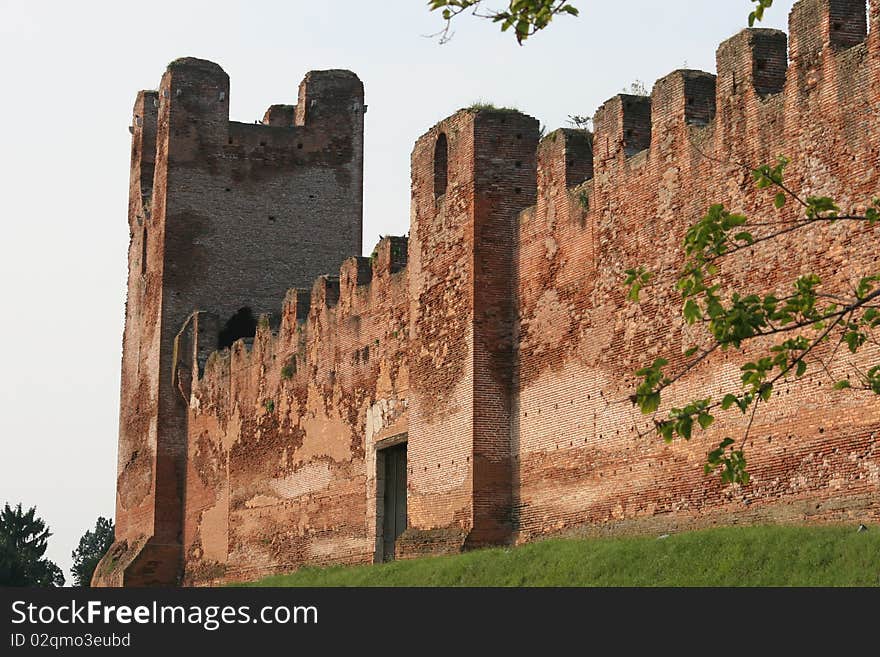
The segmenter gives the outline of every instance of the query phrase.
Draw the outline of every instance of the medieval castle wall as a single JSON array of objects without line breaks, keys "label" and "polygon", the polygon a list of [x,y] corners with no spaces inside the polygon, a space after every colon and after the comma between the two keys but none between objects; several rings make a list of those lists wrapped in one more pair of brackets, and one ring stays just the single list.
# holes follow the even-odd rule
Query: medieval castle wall
[{"label": "medieval castle wall", "polygon": [[[565,176],[577,162],[565,134],[550,134],[539,151],[539,202],[520,221],[518,288],[519,315],[517,413],[514,440],[518,461],[514,517],[520,540],[578,525],[587,533],[642,529],[668,530],[726,522],[877,518],[880,477],[879,406],[873,394],[831,392],[833,380],[852,375],[847,356],[828,375],[814,362],[803,382],[785,381],[769,405],[760,410],[745,445],[752,481],[747,487],[723,486],[718,477],[702,475],[706,453],[726,436],[743,437],[748,419],[735,412],[719,415],[714,425],[691,440],[666,445],[652,430],[652,418],[644,416],[627,400],[635,388],[634,371],[661,356],[681,367],[687,348],[706,343],[701,328],[684,325],[675,280],[683,261],[683,232],[715,202],[755,219],[795,219],[801,209],[791,202],[782,212],[773,209],[773,194],[756,190],[749,169],[783,154],[792,159],[785,181],[802,195],[831,195],[845,208],[865,208],[880,185],[877,89],[880,39],[876,29],[865,40],[865,8],[862,2],[800,2],[791,15],[791,60],[786,71],[786,35],[774,30],[748,30],[724,42],[718,50],[717,77],[701,72],[680,70],[656,82],[651,99],[622,96],[607,102],[595,116],[593,178],[573,189]],[[798,275],[813,271],[842,289],[878,268],[875,230],[842,222],[766,243],[729,259],[723,266],[739,289],[784,295]],[[741,365],[761,349],[756,345],[751,350],[718,352],[667,394],[663,409],[738,389]],[[643,265],[656,276],[638,304],[625,300],[624,269]],[[877,349],[870,349],[855,362],[876,362]],[[836,345],[829,344],[816,355],[826,360]]]},{"label": "medieval castle wall", "polygon": [[[377,247],[375,258],[350,258],[341,268],[339,277],[320,277],[311,290],[291,290],[285,302],[278,332],[273,332],[267,321],[261,321],[251,350],[241,342],[209,358],[200,380],[197,361],[190,373],[195,380],[190,396],[185,533],[185,583],[198,583],[220,579],[247,579],[306,563],[356,562],[373,560],[376,540],[376,523],[367,527],[365,519],[376,515],[376,442],[407,432],[406,411],[408,384],[406,337],[408,315],[405,238],[387,238]],[[188,353],[196,353],[203,334],[197,326],[183,334]]]},{"label": "medieval castle wall", "polygon": [[[526,540],[562,532],[662,531],[730,522],[880,520],[880,406],[870,393],[830,391],[832,378],[847,376],[849,363],[876,363],[878,350],[868,346],[853,362],[846,353],[828,374],[815,364],[801,383],[784,382],[748,432],[749,486],[727,486],[701,471],[706,455],[725,435],[743,436],[747,419],[731,412],[688,442],[663,443],[631,402],[635,370],[661,356],[680,366],[686,349],[705,340],[698,327],[684,326],[674,285],[684,232],[714,202],[751,217],[794,219],[798,208],[773,209],[771,194],[754,189],[749,169],[783,154],[792,159],[785,179],[803,195],[829,195],[846,208],[863,208],[880,190],[880,1],[842,0],[801,0],[791,13],[789,37],[775,30],[748,29],[720,45],[716,74],[678,70],[657,82],[650,97],[616,95],[596,112],[593,131],[559,130],[539,139],[537,120],[514,111],[463,109],[419,138],[412,153],[412,214],[409,238],[385,238],[370,258],[343,258],[360,252],[359,126],[350,109],[362,101],[362,90],[338,72],[327,81],[337,114],[300,142],[303,89],[297,107],[274,106],[261,127],[227,123],[225,111],[200,106],[198,128],[166,109],[194,83],[167,86],[138,96],[133,145],[131,226],[146,216],[165,218],[151,235],[145,276],[141,276],[139,232],[133,227],[124,357],[117,544],[99,568],[96,583],[212,583],[253,578],[307,564],[383,560],[383,452],[406,442],[407,527],[394,546],[398,557]],[[760,245],[724,263],[735,284],[754,292],[783,291],[808,270],[845,285],[877,269],[876,229],[839,222]],[[669,391],[665,407],[734,389],[752,350],[717,353]],[[226,319],[242,306],[262,314],[253,337],[216,352]],[[243,227],[217,229],[248,246],[195,249],[235,203]],[[198,79],[198,98],[216,98],[229,82],[204,62],[179,67]],[[337,181],[338,199],[295,222],[317,178]],[[626,300],[622,272],[642,264],[656,276],[638,305]],[[296,230],[306,230],[329,250],[315,263]],[[318,232],[339,216],[358,236]],[[270,203],[280,234],[261,228]],[[293,143],[309,144],[310,161],[301,161]],[[248,189],[223,194],[229,179]]]},{"label": "medieval castle wall", "polygon": [[229,77],[216,63],[185,57],[169,64],[158,90],[138,93],[131,129],[133,136],[129,213],[130,247],[121,397],[118,474],[116,566],[107,578],[111,583],[176,581],[180,569],[187,443],[187,402],[176,388],[174,339],[189,315],[199,309],[210,309],[223,333],[208,351],[225,346],[238,337],[253,335],[253,316],[275,310],[289,286],[305,286],[361,248],[362,216],[363,86],[354,74],[344,71],[313,71],[301,82],[297,106],[271,106],[262,124],[249,125],[229,121]]}]

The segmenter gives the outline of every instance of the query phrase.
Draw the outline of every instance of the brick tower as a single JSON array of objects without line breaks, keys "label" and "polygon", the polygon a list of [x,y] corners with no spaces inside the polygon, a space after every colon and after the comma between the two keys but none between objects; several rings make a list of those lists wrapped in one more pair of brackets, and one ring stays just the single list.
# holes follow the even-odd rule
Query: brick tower
[{"label": "brick tower", "polygon": [[436,552],[504,542],[511,533],[511,395],[514,370],[515,260],[519,213],[536,202],[537,119],[509,110],[465,109],[442,122],[419,139],[412,154],[412,211],[409,247],[410,309],[409,506],[409,528],[400,543],[402,553]]},{"label": "brick tower", "polygon": [[346,257],[362,253],[363,85],[349,70],[310,71],[300,85],[297,105],[271,105],[262,121],[251,124],[229,121],[229,77],[218,64],[187,57],[169,64],[158,91],[140,91],[134,106],[129,212],[130,243],[127,302],[123,350],[116,517],[116,543],[96,572],[95,583],[111,585],[170,585],[179,581],[182,561],[182,518],[186,448],[186,403],[175,383],[174,338],[193,311],[208,311],[217,341],[208,347],[221,348],[255,334],[257,316],[278,310],[289,287],[309,286],[318,275],[335,270]]}]

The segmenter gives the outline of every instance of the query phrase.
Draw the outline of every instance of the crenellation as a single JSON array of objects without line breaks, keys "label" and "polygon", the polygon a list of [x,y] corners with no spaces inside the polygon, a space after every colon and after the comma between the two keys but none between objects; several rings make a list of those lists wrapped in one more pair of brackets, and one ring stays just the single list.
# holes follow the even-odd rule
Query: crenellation
[{"label": "crenellation", "polygon": [[[557,223],[574,214],[574,209],[583,203],[578,194],[571,194],[572,188],[592,176],[592,136],[589,132],[581,130],[560,129],[550,133],[540,140],[537,151],[537,201],[533,212],[528,217],[525,213],[529,210],[520,213],[518,241],[520,245],[527,239],[526,234],[538,236],[542,240],[547,233],[553,231]],[[528,233],[523,232],[524,227],[528,227]]]},{"label": "crenellation", "polygon": [[373,274],[371,259],[363,256],[355,256],[345,260],[339,270],[339,315],[352,315],[356,313],[367,297],[367,287],[371,281]]},{"label": "crenellation", "polygon": [[361,256],[356,256],[355,266],[356,286],[359,287],[366,286],[371,282],[373,275],[372,259]]},{"label": "crenellation", "polygon": [[702,71],[688,70],[678,70],[657,81],[654,86],[651,97],[651,129],[652,141],[658,139],[658,132],[672,124],[703,126],[707,125],[714,119],[716,106],[716,76]]},{"label": "crenellation", "polygon": [[139,184],[139,194],[133,197],[133,201],[140,204],[140,208],[129,210],[130,219],[137,219],[136,223],[140,227],[149,214],[155,167],[158,112],[158,92],[154,90],[145,90],[138,93],[134,104],[131,130],[132,136],[131,170],[132,184]]},{"label": "crenellation", "polygon": [[312,290],[312,295],[313,311],[320,312],[322,308],[332,308],[336,306],[339,301],[340,295],[340,280],[339,276],[324,275],[318,278]]},{"label": "crenellation", "polygon": [[[254,337],[237,339],[228,349],[215,352],[219,324],[216,315],[202,311],[195,312],[185,323],[178,336],[186,335],[190,352],[194,343],[198,350],[197,360],[202,364],[195,377],[203,379],[206,361],[219,361],[224,353],[234,358],[250,357],[258,345],[262,347],[261,352],[274,351],[283,356],[296,352],[301,344],[309,341],[319,344],[335,341],[334,332],[338,330],[337,320],[343,316],[367,317],[383,302],[373,294],[373,288],[386,282],[379,294],[385,296],[389,287],[402,285],[401,275],[405,275],[406,237],[384,237],[377,246],[375,258],[355,257],[346,259],[340,268],[339,276],[324,275],[316,279],[311,289],[296,288],[287,290],[280,314],[262,314],[257,321]],[[310,318],[333,317],[329,324],[309,322]],[[246,361],[235,365],[234,370],[250,367]],[[195,329],[200,334],[197,343],[190,336]]]},{"label": "crenellation", "polygon": [[593,177],[593,135],[588,130],[561,128],[543,137],[539,143],[537,156],[538,201],[540,203],[543,189],[547,189],[555,184],[560,183],[562,188],[572,188]]},{"label": "crenellation", "polygon": [[278,104],[272,104],[266,111],[262,120],[262,124],[274,127],[293,127],[295,124],[295,119],[296,105]]},{"label": "crenellation", "polygon": [[595,168],[602,169],[610,162],[616,160],[619,156],[630,157],[650,146],[651,132],[651,98],[628,94],[618,94],[607,101],[597,111],[593,122],[595,130],[594,140]]},{"label": "crenellation", "polygon": [[764,96],[781,92],[785,86],[788,61],[788,37],[783,31],[763,28],[748,28],[722,43],[716,53],[716,62],[718,79],[717,88],[717,103],[719,107],[732,97],[752,93]]},{"label": "crenellation", "polygon": [[229,77],[221,67],[209,61],[193,58],[181,58],[168,65],[159,87],[160,138],[165,142],[159,146],[166,148],[169,163],[182,164],[209,155],[227,142],[229,115]]},{"label": "crenellation", "polygon": [[[117,510],[119,542],[141,545],[121,577],[126,584],[176,583],[182,572],[188,439],[187,398],[181,391],[180,366],[204,362],[205,379],[213,370],[205,353],[229,344],[230,395],[248,387],[241,379],[241,367],[249,367],[249,345],[262,336],[258,318],[277,309],[287,289],[311,284],[316,277],[337,267],[346,256],[361,250],[362,214],[362,86],[354,74],[342,72],[306,76],[315,86],[313,114],[297,126],[248,125],[229,121],[230,81],[221,67],[205,60],[185,58],[169,63],[156,93],[142,92],[136,101],[132,129],[132,170],[129,215],[132,238],[129,253],[128,297],[124,340]],[[174,349],[178,334],[195,309],[217,316],[218,337],[209,348],[204,335],[199,342],[201,354],[185,362],[177,362]],[[106,581],[120,582],[118,573],[106,573]],[[222,369],[225,356],[213,359]],[[303,85],[300,92],[310,95],[309,85]],[[152,565],[161,555],[162,569]]]},{"label": "crenellation", "polygon": [[281,308],[280,317],[281,321],[278,336],[279,345],[282,350],[290,351],[297,342],[303,327],[308,317],[308,313],[311,305],[310,298],[311,290],[304,288],[294,288],[288,290],[285,294]]},{"label": "crenellation", "polygon": [[593,177],[593,136],[591,132],[584,130],[563,129],[565,144],[565,183],[568,188],[576,186]]},{"label": "crenellation", "polygon": [[793,65],[801,67],[809,66],[826,49],[834,51],[843,50],[862,43],[867,35],[867,17],[865,0],[802,0],[794,5],[789,17],[789,32],[791,40],[791,58]]},{"label": "crenellation", "polygon": [[408,238],[405,236],[387,236],[382,239],[374,251],[375,257],[370,256],[373,264],[374,276],[395,274],[401,272],[407,267],[408,259]]},{"label": "crenellation", "polygon": [[[719,46],[716,53],[717,68],[716,91],[715,151],[717,155],[738,163],[763,160],[774,155],[761,152],[760,148],[769,144],[769,136],[781,128],[783,117],[783,92],[789,82],[787,64],[787,37],[782,31],[760,28],[751,28],[742,31]],[[750,139],[749,135],[761,135],[761,139]]]},{"label": "crenellation", "polygon": [[[680,318],[675,279],[685,230],[715,202],[755,217],[795,218],[793,204],[776,211],[771,194],[755,190],[749,169],[783,154],[791,159],[785,178],[802,193],[833,196],[847,207],[874,197],[880,184],[876,81],[880,78],[875,35],[864,44],[864,4],[839,0],[801,0],[792,12],[791,67],[784,32],[747,29],[719,46],[716,74],[679,69],[657,81],[650,98],[625,94],[609,99],[594,115],[595,134],[563,128],[539,139],[537,120],[517,111],[480,106],[460,110],[422,134],[412,149],[411,231],[405,237],[382,237],[368,258],[361,256],[363,87],[352,72],[318,71],[305,75],[296,105],[272,105],[259,125],[227,121],[228,79],[216,64],[187,58],[171,64],[158,93],[140,92],[134,108],[130,194],[129,290],[123,351],[117,503],[117,544],[96,572],[95,584],[217,584],[288,571],[305,564],[362,563],[521,542],[562,533],[666,532],[727,522],[870,522],[880,520],[880,409],[872,396],[831,391],[811,369],[801,386],[786,384],[750,428],[748,486],[726,486],[699,467],[722,436],[741,434],[745,420],[732,413],[689,441],[667,445],[649,433],[651,420],[619,401],[631,394],[633,372],[660,355],[680,364],[696,337]],[[752,292],[778,294],[806,270],[843,285],[876,270],[873,227],[860,229],[816,225],[803,243],[783,236],[727,261],[732,280]],[[676,382],[667,393],[671,405],[738,386],[740,353],[706,357],[694,377]],[[623,271],[641,264],[653,273],[651,292],[639,304],[627,300]],[[867,350],[831,370],[875,362],[880,350]],[[150,100],[154,99],[156,142],[151,146]],[[880,13],[878,0],[871,3],[872,36]]]},{"label": "crenellation", "polygon": [[316,127],[322,124],[343,122],[353,125],[363,124],[364,104],[364,92],[362,83],[356,75],[349,71],[339,70],[310,71],[300,84],[298,100],[295,113],[295,126],[312,125]]}]

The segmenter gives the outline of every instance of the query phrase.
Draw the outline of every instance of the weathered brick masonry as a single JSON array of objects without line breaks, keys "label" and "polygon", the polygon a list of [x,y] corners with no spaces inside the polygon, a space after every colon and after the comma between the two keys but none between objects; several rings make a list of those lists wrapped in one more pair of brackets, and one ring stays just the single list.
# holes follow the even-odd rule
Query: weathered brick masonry
[{"label": "weathered brick masonry", "polygon": [[[678,70],[657,82],[650,98],[622,95],[605,102],[594,118],[595,134],[561,129],[539,140],[536,120],[512,110],[461,110],[420,137],[412,153],[412,213],[410,238],[384,238],[370,259],[360,254],[363,90],[353,73],[313,72],[304,79],[296,106],[273,105],[260,126],[228,122],[228,77],[210,62],[186,59],[170,64],[158,92],[140,92],[135,105],[129,221],[132,233],[123,361],[116,544],[97,569],[98,584],[212,584],[291,570],[304,563],[380,561],[390,548],[401,557],[519,541],[558,532],[656,531],[734,522],[880,520],[880,405],[869,393],[835,392],[815,367],[800,384],[782,385],[753,425],[747,446],[752,482],[746,487],[725,486],[701,471],[706,452],[728,433],[742,435],[743,418],[730,414],[688,443],[665,444],[647,431],[650,422],[629,404],[635,370],[661,355],[679,364],[686,349],[706,338],[680,319],[673,285],[684,230],[714,202],[755,217],[774,215],[772,196],[754,189],[747,168],[784,154],[792,159],[786,178],[795,189],[858,208],[880,191],[880,1],[842,0],[801,0],[791,12],[790,35],[767,29],[746,30],[720,45],[715,74]],[[877,270],[876,229],[840,224],[813,228],[805,239],[765,243],[726,264],[737,284],[757,292],[782,291],[807,270],[844,284]],[[669,405],[734,388],[747,353],[719,353],[670,391]],[[406,444],[405,530],[389,529],[390,453]],[[621,284],[624,269],[642,264],[657,275],[643,303],[628,303]],[[868,349],[855,362],[875,364],[878,350]]]}]

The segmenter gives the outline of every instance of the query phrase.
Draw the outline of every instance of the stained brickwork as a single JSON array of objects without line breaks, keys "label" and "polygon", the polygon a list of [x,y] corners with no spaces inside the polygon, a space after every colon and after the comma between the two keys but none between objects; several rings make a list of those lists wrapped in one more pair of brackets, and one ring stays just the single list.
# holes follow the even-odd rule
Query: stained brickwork
[{"label": "stained brickwork", "polygon": [[[662,355],[677,364],[706,337],[681,321],[674,285],[684,230],[714,202],[750,216],[795,217],[796,207],[775,211],[770,194],[754,189],[748,168],[785,154],[792,160],[786,179],[803,194],[828,195],[857,210],[880,190],[880,3],[851,0],[801,0],[791,13],[790,34],[764,29],[746,30],[720,45],[716,74],[678,70],[656,82],[651,96],[616,95],[597,110],[594,131],[557,130],[539,140],[537,121],[516,111],[463,109],[426,132],[412,150],[412,227],[408,238],[385,238],[369,259],[359,254],[362,89],[350,73],[310,73],[295,105],[272,105],[260,126],[229,123],[219,101],[229,84],[219,67],[193,59],[171,66],[159,91],[139,94],[133,131],[130,268],[124,355],[117,516],[119,540],[99,568],[95,582],[212,584],[286,571],[304,564],[382,560],[384,473],[378,450],[407,442],[407,529],[396,541],[396,557],[441,553],[556,534],[662,531],[734,522],[880,520],[880,406],[871,393],[832,392],[828,376],[814,367],[801,384],[786,383],[757,417],[746,445],[753,480],[747,487],[727,486],[701,471],[706,454],[725,435],[743,435],[744,418],[727,414],[688,443],[664,444],[629,401],[636,369]],[[756,292],[781,291],[809,270],[843,285],[877,269],[876,229],[840,223],[761,245],[726,264],[735,283]],[[751,351],[718,353],[669,391],[669,405],[734,389]],[[217,352],[218,335],[241,307],[253,309],[257,333]],[[640,305],[626,300],[622,272],[641,264],[656,274]],[[855,363],[875,363],[878,351],[868,346]],[[847,376],[847,354],[831,375]]]},{"label": "stained brickwork", "polygon": [[[287,297],[277,332],[261,320],[252,349],[239,340],[231,349],[211,355],[200,380],[195,365],[190,373],[195,380],[190,396],[184,579],[185,583],[251,578],[308,563],[372,561],[376,538],[374,526],[367,528],[367,517],[376,513],[375,442],[407,432],[406,415],[407,371],[405,354],[407,315],[405,264],[406,240],[388,237],[379,244],[373,259],[352,258],[344,262],[338,277],[320,277],[310,292],[293,290]],[[182,348],[197,352],[198,328],[188,330]]]},{"label": "stained brickwork", "polygon": [[[830,393],[829,378],[814,367],[803,385],[785,384],[776,400],[761,411],[746,446],[753,480],[746,488],[726,487],[700,470],[708,450],[726,435],[743,435],[744,419],[730,415],[691,442],[666,445],[650,431],[649,421],[626,401],[635,383],[631,373],[660,355],[681,364],[684,350],[701,342],[701,333],[682,324],[674,287],[684,229],[714,201],[751,216],[777,216],[770,194],[755,192],[748,169],[737,165],[764,163],[782,153],[793,159],[786,180],[804,194],[831,195],[850,208],[874,197],[879,187],[876,85],[878,60],[876,32],[866,42],[863,2],[802,2],[792,12],[793,62],[785,71],[785,34],[769,30],[748,30],[723,43],[718,52],[717,75],[681,70],[657,82],[650,100],[623,96],[606,103],[595,119],[595,177],[584,185],[567,191],[561,184],[562,155],[557,156],[555,176],[541,173],[538,208],[522,215],[520,231],[519,290],[518,484],[515,491],[519,540],[576,527],[588,534],[639,528],[661,530],[740,521],[878,519],[880,483],[880,409],[873,394]],[[774,241],[727,264],[737,285],[757,292],[782,291],[800,274],[809,271],[845,284],[877,269],[876,236],[873,230],[835,224],[791,240]],[[712,357],[689,380],[670,390],[670,405],[736,388],[740,365],[753,351]],[[657,275],[641,304],[627,303],[621,283],[624,269],[641,264]],[[860,362],[876,361],[876,351],[860,355]],[[793,218],[798,208],[787,208],[781,218]],[[577,207],[586,200],[588,213]]]},{"label": "stained brickwork", "polygon": [[[417,142],[412,155],[413,196],[409,270],[410,308],[409,507],[409,528],[403,538],[404,553],[438,552],[505,540],[510,534],[511,485],[510,410],[513,374],[515,228],[517,214],[536,200],[535,165],[538,121],[516,112],[463,110],[434,127]],[[435,145],[441,138],[447,145],[447,184],[444,195],[436,195]]]},{"label": "stained brickwork", "polygon": [[194,309],[214,312],[221,327],[239,310],[247,307],[254,315],[276,312],[288,287],[305,286],[361,248],[363,110],[363,87],[355,75],[346,71],[309,72],[300,87],[296,114],[271,108],[263,125],[229,122],[229,78],[217,64],[187,57],[169,64],[158,91],[140,92],[134,108],[129,220],[131,236],[120,423],[116,563],[126,565],[107,569],[105,582],[144,584],[177,581],[182,565],[184,482],[187,446],[187,405],[171,377],[176,371],[174,338]]}]

